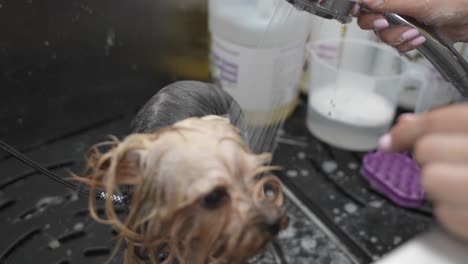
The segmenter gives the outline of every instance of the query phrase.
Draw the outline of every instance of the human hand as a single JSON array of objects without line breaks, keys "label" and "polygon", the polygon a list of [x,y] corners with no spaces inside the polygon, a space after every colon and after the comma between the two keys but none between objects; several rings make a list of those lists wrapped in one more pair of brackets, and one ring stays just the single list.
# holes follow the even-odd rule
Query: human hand
[{"label": "human hand", "polygon": [[442,108],[418,115],[406,114],[400,117],[397,125],[386,135],[380,141],[380,148],[389,151],[402,151],[413,148],[414,157],[421,166],[422,184],[428,198],[434,202],[434,209],[435,215],[443,226],[450,232],[460,237],[468,240],[468,104],[461,104]]},{"label": "human hand", "polygon": [[[401,15],[413,17],[421,23],[427,25],[432,26],[438,34],[452,42],[468,42],[468,0],[415,0],[411,1],[405,0],[363,0],[362,2],[367,5],[371,9],[381,13],[396,13]],[[375,30],[377,35],[385,42],[402,52],[406,52],[415,49],[425,42],[425,38],[419,34],[417,30],[407,26],[391,26],[382,14],[371,14],[360,12],[358,15],[358,24],[363,29]]]}]

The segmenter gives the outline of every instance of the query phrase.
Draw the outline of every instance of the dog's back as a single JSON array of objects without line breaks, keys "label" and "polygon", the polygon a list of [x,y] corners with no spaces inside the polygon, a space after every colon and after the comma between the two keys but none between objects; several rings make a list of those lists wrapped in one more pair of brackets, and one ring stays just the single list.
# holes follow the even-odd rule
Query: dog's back
[{"label": "dog's back", "polygon": [[170,126],[179,121],[192,117],[201,117],[211,115],[215,115],[228,117],[231,123],[240,130],[242,136],[245,137],[246,130],[244,118],[239,104],[225,91],[211,84],[197,81],[179,81],[166,86],[150,99],[139,111],[133,120],[131,124],[132,133],[152,133],[162,128]]}]

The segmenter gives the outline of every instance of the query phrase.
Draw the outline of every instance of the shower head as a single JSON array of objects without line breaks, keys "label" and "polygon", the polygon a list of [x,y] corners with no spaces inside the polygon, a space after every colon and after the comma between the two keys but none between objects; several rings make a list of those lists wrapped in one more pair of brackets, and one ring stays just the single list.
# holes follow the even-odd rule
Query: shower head
[{"label": "shower head", "polygon": [[299,10],[303,10],[315,15],[328,19],[333,19],[338,21],[343,24],[348,23],[352,21],[352,14],[355,6],[357,2],[350,0],[285,0],[295,6]]},{"label": "shower head", "polygon": [[[426,40],[418,49],[427,60],[431,62],[434,67],[438,70],[445,80],[454,85],[463,96],[468,97],[468,64],[458,51],[453,46],[453,45],[442,38],[435,32],[433,28],[427,27],[422,25],[414,19],[409,17],[404,17],[394,13],[385,13],[384,15],[390,24],[398,26],[402,25],[411,27],[417,29]],[[295,6],[296,9],[305,11],[323,18],[336,20],[343,24],[351,22],[356,5],[360,5],[361,12],[374,12],[357,0],[285,0]]]}]

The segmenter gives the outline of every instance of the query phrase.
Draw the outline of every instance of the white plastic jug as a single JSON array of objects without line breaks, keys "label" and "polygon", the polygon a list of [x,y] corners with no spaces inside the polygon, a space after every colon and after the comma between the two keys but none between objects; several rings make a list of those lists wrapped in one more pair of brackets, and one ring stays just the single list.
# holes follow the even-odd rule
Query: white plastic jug
[{"label": "white plastic jug", "polygon": [[229,93],[238,101],[245,113],[248,124],[253,125],[270,125],[283,120],[288,113],[292,111],[298,91],[298,85],[304,60],[305,48],[308,31],[308,20],[310,16],[306,13],[295,10],[293,6],[282,0],[209,0],[209,27],[211,35],[211,65],[213,78]]}]

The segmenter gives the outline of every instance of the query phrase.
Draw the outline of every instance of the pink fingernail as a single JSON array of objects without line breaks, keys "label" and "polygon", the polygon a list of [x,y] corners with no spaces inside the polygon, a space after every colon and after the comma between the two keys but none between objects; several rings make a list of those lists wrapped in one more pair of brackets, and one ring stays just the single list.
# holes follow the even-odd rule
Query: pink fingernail
[{"label": "pink fingernail", "polygon": [[360,11],[360,6],[359,4],[355,4],[354,8],[353,9],[352,16],[356,17],[359,13]]},{"label": "pink fingernail", "polygon": [[386,134],[382,136],[379,141],[379,150],[387,151],[390,150],[391,145],[392,141],[391,135],[390,134]]},{"label": "pink fingernail", "polygon": [[378,19],[376,19],[373,23],[374,28],[377,30],[381,30],[389,27],[389,24],[387,20],[382,18]]},{"label": "pink fingernail", "polygon": [[410,113],[406,113],[404,114],[403,114],[398,117],[398,121],[400,122],[409,121],[415,119],[415,115]]},{"label": "pink fingernail", "polygon": [[382,0],[364,0],[364,1],[368,6],[376,8],[374,7],[381,7],[384,3],[384,1]]},{"label": "pink fingernail", "polygon": [[422,44],[426,41],[426,38],[422,36],[418,37],[411,41],[411,45],[415,47],[416,47]]},{"label": "pink fingernail", "polygon": [[418,30],[414,29],[412,29],[405,31],[401,36],[405,41],[407,40],[411,40],[418,36],[420,35],[418,34],[420,34]]}]

